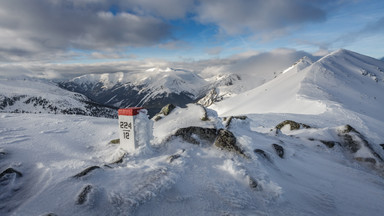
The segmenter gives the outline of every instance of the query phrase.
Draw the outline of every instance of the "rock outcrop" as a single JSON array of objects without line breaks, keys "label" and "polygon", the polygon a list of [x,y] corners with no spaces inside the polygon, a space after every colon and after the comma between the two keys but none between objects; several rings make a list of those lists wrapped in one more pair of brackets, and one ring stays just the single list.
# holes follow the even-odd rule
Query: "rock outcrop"
[{"label": "rock outcrop", "polygon": [[290,130],[297,130],[305,128],[304,129],[312,128],[308,125],[300,123],[290,120],[286,120],[280,123],[275,127],[276,131],[276,133],[279,133],[284,126],[288,125],[290,126]]},{"label": "rock outcrop", "polygon": [[168,104],[163,107],[162,108],[159,113],[154,116],[153,119],[155,121],[157,121],[161,119],[165,116],[169,115],[176,107],[176,106],[172,104]]},{"label": "rock outcrop", "polygon": [[191,127],[178,129],[174,135],[175,136],[183,138],[184,140],[193,144],[202,144],[202,141],[207,141],[205,142],[213,143],[215,140],[217,136],[217,129],[213,128],[209,128],[195,127]]},{"label": "rock outcrop", "polygon": [[217,137],[214,143],[215,146],[228,151],[235,152],[243,156],[247,157],[244,153],[244,151],[237,145],[237,141],[236,138],[233,133],[228,130],[224,129],[219,129]]},{"label": "rock outcrop", "polygon": [[284,158],[284,148],[281,146],[277,144],[272,144],[272,145],[275,150],[277,154],[280,158]]},{"label": "rock outcrop", "polygon": [[383,162],[383,160],[381,156],[376,152],[375,151],[371,144],[367,141],[363,135],[350,125],[346,125],[342,127],[340,127],[337,131],[337,133],[341,140],[341,141],[340,145],[345,149],[346,149],[353,155],[357,154],[357,153],[360,149],[365,148],[369,150],[370,154],[370,156],[368,155],[364,157],[358,156],[354,156],[354,158],[358,161],[363,162],[367,162],[375,164],[377,162],[375,161]]}]

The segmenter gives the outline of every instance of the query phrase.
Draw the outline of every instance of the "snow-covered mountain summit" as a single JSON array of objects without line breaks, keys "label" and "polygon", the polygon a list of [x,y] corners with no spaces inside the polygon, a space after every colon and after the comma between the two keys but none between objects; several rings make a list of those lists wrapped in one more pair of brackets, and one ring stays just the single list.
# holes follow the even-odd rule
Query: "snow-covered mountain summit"
[{"label": "snow-covered mountain summit", "polygon": [[309,114],[320,114],[325,112],[329,109],[342,106],[347,109],[364,113],[371,116],[379,112],[380,107],[384,107],[384,73],[384,63],[378,60],[346,50],[338,50],[324,57],[312,64],[304,58],[295,65],[285,70],[283,74],[272,80],[256,88],[214,105],[221,115],[232,115],[256,113],[286,113]]},{"label": "snow-covered mountain summit", "polygon": [[304,57],[300,59],[300,60],[296,62],[290,67],[283,71],[282,73],[285,73],[292,70],[298,71],[303,69],[311,65],[312,63],[313,65],[313,61],[309,58],[306,56],[304,56]]}]

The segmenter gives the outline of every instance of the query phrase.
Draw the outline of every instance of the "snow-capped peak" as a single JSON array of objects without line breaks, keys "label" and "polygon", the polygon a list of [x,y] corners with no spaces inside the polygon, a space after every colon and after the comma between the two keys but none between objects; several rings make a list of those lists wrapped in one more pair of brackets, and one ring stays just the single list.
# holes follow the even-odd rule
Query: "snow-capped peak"
[{"label": "snow-capped peak", "polygon": [[[370,116],[374,118],[384,118],[376,114],[381,112],[379,107],[384,107],[384,74],[383,70],[384,66],[384,62],[359,54],[346,50],[338,50],[322,58],[316,62],[308,66],[310,62],[305,59],[300,61],[292,68],[273,80],[263,85],[234,97],[218,103],[214,108],[218,110],[220,115],[237,115],[253,113],[283,113],[318,114],[323,113],[334,107],[344,107],[350,110]],[[308,65],[300,70],[299,65]]]},{"label": "snow-capped peak", "polygon": [[291,70],[295,70],[296,72],[305,68],[312,64],[313,62],[309,57],[305,56],[303,57],[299,60],[296,62],[291,66],[282,72],[282,74],[283,74]]}]

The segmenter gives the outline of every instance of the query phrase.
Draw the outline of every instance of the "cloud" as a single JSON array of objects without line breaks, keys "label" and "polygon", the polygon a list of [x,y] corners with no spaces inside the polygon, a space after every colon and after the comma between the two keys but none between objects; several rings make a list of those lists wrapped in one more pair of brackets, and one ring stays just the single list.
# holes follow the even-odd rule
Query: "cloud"
[{"label": "cloud", "polygon": [[180,40],[173,40],[163,43],[159,44],[158,47],[163,49],[172,50],[183,49],[187,49],[191,48],[191,45],[184,41]]},{"label": "cloud", "polygon": [[320,22],[325,20],[327,12],[323,7],[328,1],[318,1],[294,0],[290,1],[282,0],[271,0],[267,1],[263,0],[255,0],[251,1],[247,0],[207,0],[205,1],[201,1],[197,10],[198,12],[197,19],[203,23],[213,23],[217,25],[225,32],[231,35],[246,33],[255,34],[263,32],[279,32],[295,26],[310,22]]},{"label": "cloud", "polygon": [[137,57],[133,54],[129,55],[124,53],[110,52],[102,52],[94,51],[96,52],[92,52],[89,56],[93,59],[124,59],[122,58],[129,59],[135,58]]},{"label": "cloud", "polygon": [[[195,72],[206,78],[221,74],[233,73],[245,76],[248,82],[253,82],[252,78],[264,73],[277,72],[281,72],[302,57],[305,56],[315,59],[311,54],[305,52],[292,49],[278,49],[268,52],[255,52],[249,51],[225,58],[218,58],[195,61],[191,60],[187,61],[180,61],[174,62],[157,59],[131,59],[123,61],[118,61],[94,63],[68,63],[64,64],[54,63],[41,63],[37,62],[19,63],[0,64],[0,76],[8,77],[24,77],[22,76],[62,80],[67,80],[81,75],[93,73],[95,74],[102,73],[127,72],[145,72],[147,69],[155,67],[165,68],[167,67],[184,69]],[[93,54],[97,56],[100,54]]]},{"label": "cloud", "polygon": [[208,53],[210,55],[216,55],[220,54],[223,50],[223,48],[221,47],[211,47],[213,48],[208,48],[206,49],[206,53]]},{"label": "cloud", "polygon": [[170,26],[160,19],[150,16],[144,16],[122,11],[117,13],[112,13],[110,10],[113,1],[81,0],[69,0],[65,1],[55,0],[44,1],[36,0],[14,0],[10,1],[0,1],[0,58],[11,60],[24,57],[29,58],[34,55],[38,55],[41,53],[51,53],[73,49],[98,50],[109,50],[127,47],[128,46],[146,46],[155,44],[164,39],[170,37]]},{"label": "cloud", "polygon": [[190,12],[194,11],[195,1],[193,0],[136,0],[119,0],[118,5],[123,9],[128,9],[133,11],[138,14],[155,16],[160,17],[167,19],[174,19],[183,18]]},{"label": "cloud", "polygon": [[260,74],[277,72],[275,73],[277,74],[289,67],[295,62],[301,58],[306,56],[312,59],[315,59],[311,54],[306,52],[294,50],[295,49],[279,48],[281,49],[276,49],[269,52],[263,52],[243,58],[239,59],[235,63],[230,65],[226,70],[230,73],[246,74],[253,76],[257,76]]},{"label": "cloud", "polygon": [[[90,52],[101,58],[106,52],[109,56],[118,58],[124,52],[133,47],[155,47],[167,49],[175,49],[189,47],[183,36],[175,36],[182,27],[176,23],[181,20],[194,20],[199,26],[195,35],[188,35],[188,40],[194,40],[208,28],[214,29],[208,36],[235,35],[254,38],[272,39],[284,35],[309,23],[322,22],[326,19],[332,5],[342,5],[340,1],[324,0],[267,0],[155,0],[21,0],[10,0],[8,1],[0,1],[0,62],[42,61],[44,62],[66,60],[82,55],[88,57]],[[220,53],[219,47],[211,50],[205,50],[214,55]],[[218,43],[217,47],[223,46]],[[192,27],[188,25],[184,28]]]}]

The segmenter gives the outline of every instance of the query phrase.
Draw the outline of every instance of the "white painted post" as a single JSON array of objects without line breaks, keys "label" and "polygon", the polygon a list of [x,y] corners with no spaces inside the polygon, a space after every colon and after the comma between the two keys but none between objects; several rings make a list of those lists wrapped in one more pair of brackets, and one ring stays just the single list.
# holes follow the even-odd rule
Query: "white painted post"
[{"label": "white painted post", "polygon": [[135,116],[140,113],[139,112],[139,111],[144,108],[138,107],[134,107],[132,108],[119,109],[118,111],[119,131],[120,143],[120,147],[124,150],[131,153],[135,151],[138,147],[138,145],[135,141]]}]

